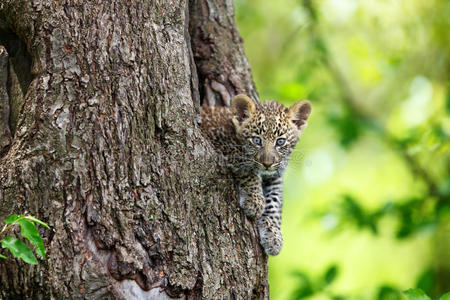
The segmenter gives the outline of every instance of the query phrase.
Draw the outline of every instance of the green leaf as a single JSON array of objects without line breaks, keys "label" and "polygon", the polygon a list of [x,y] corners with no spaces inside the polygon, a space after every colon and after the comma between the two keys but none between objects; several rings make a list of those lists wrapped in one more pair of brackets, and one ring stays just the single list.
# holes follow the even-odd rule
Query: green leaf
[{"label": "green leaf", "polygon": [[401,300],[402,298],[400,292],[396,289],[392,287],[388,286],[383,286],[379,289],[378,296],[377,300]]},{"label": "green leaf", "polygon": [[38,262],[36,258],[33,254],[32,252],[25,243],[18,239],[13,237],[6,237],[1,241],[2,247],[7,249],[11,252],[14,257],[19,258],[26,262],[26,263],[33,264],[37,264]]},{"label": "green leaf", "polygon": [[411,300],[431,300],[431,298],[427,295],[426,295],[424,291],[418,288],[414,288],[416,289],[409,289],[402,292]]},{"label": "green leaf", "polygon": [[324,275],[324,279],[325,285],[328,285],[334,281],[337,276],[338,272],[338,268],[337,265],[331,265],[326,271]]},{"label": "green leaf", "polygon": [[5,223],[7,224],[11,224],[15,222],[15,221],[21,217],[24,217],[21,215],[14,214],[10,216],[5,219]]},{"label": "green leaf", "polygon": [[7,257],[3,255],[0,254],[0,258],[5,259],[7,259]]},{"label": "green leaf", "polygon": [[296,288],[293,293],[294,299],[301,299],[309,297],[314,294],[314,292],[313,288],[309,285],[301,285]]},{"label": "green leaf", "polygon": [[299,271],[295,271],[293,275],[297,277],[298,281],[297,280],[296,288],[293,292],[293,299],[301,299],[306,298],[314,294],[314,290],[311,282],[307,274],[303,272]]},{"label": "green leaf", "polygon": [[38,231],[36,227],[33,223],[26,219],[22,219],[18,221],[18,223],[21,227],[21,235],[25,238],[29,240],[31,244],[35,245],[37,247],[35,251],[40,257],[45,258],[45,249],[42,238],[40,236]]},{"label": "green leaf", "polygon": [[334,114],[329,114],[328,119],[330,125],[336,130],[340,137],[339,143],[345,148],[349,149],[362,135],[364,129],[359,119],[350,112],[346,111],[340,115]]},{"label": "green leaf", "polygon": [[429,268],[422,273],[417,282],[416,287],[421,289],[422,290],[426,293],[431,293],[432,290],[435,285],[435,276],[434,272],[432,268]]},{"label": "green leaf", "polygon": [[450,300],[450,292],[447,292],[447,293],[441,296],[440,299],[441,300]]},{"label": "green leaf", "polygon": [[31,221],[39,224],[49,229],[50,229],[49,225],[42,221],[34,217],[30,216],[26,216],[27,219]]}]

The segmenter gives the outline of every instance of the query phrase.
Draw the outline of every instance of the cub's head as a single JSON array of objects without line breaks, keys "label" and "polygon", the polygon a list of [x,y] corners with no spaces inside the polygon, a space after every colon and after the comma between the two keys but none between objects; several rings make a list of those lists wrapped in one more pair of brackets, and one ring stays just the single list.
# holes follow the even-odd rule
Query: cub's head
[{"label": "cub's head", "polygon": [[241,94],[233,98],[232,105],[233,123],[235,127],[237,135],[241,141],[245,158],[253,162],[254,166],[261,172],[259,173],[268,175],[282,171],[286,167],[290,154],[298,141],[303,131],[307,126],[307,120],[311,112],[311,106],[310,102],[306,100],[302,100],[287,108],[281,104],[274,101],[268,101],[261,103],[255,103],[248,97]]}]

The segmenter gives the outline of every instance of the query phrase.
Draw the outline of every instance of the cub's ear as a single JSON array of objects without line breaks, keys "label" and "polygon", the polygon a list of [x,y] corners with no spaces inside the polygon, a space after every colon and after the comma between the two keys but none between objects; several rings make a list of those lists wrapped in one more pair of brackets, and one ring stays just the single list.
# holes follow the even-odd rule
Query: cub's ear
[{"label": "cub's ear", "polygon": [[232,109],[232,113],[234,117],[234,119],[238,124],[235,125],[240,125],[247,119],[255,112],[255,105],[253,101],[247,96],[243,94],[239,94],[232,99],[232,103],[231,105]]},{"label": "cub's ear", "polygon": [[307,120],[311,112],[311,103],[307,100],[301,100],[290,107],[288,111],[288,116],[291,121],[297,126],[298,130],[302,131],[303,130],[307,127]]}]

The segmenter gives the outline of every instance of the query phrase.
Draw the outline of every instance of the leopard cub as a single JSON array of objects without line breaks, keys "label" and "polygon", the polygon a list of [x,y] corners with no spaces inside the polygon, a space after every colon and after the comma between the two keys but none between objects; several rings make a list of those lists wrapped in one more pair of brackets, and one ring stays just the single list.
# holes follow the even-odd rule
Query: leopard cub
[{"label": "leopard cub", "polygon": [[290,155],[307,125],[307,120],[311,112],[311,105],[309,101],[302,100],[287,108],[278,102],[270,101],[259,103],[253,101],[245,95],[240,94],[233,98],[231,108],[225,107],[202,107],[202,131],[209,137],[212,142],[224,155],[239,186],[240,206],[248,217],[257,221],[261,244],[268,255],[278,255],[282,247],[281,222],[282,194],[282,175],[287,165]]}]

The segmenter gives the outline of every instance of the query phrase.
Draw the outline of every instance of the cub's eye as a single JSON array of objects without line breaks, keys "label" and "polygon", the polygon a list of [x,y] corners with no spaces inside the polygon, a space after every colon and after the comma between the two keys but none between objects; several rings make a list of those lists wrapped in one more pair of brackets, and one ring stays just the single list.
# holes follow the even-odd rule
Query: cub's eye
[{"label": "cub's eye", "polygon": [[253,143],[259,146],[263,145],[262,144],[262,141],[260,137],[255,137],[257,136],[251,138],[251,139]]},{"label": "cub's eye", "polygon": [[276,145],[277,146],[283,146],[285,144],[286,140],[285,138],[279,138],[278,140],[277,138]]}]

